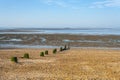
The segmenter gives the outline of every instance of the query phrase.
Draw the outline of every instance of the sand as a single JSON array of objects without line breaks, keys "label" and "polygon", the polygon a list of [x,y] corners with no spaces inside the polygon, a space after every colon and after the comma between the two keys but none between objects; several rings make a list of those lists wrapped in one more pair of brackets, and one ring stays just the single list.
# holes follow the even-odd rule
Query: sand
[{"label": "sand", "polygon": [[[0,80],[120,80],[120,50],[104,49],[88,49],[77,48],[75,49],[68,50],[61,52],[57,52],[57,54],[52,54],[52,49],[8,49],[0,50]],[[47,50],[49,51],[49,55],[47,55],[44,57],[40,57],[39,55],[41,51],[44,51]],[[18,58],[18,63],[14,63],[10,61],[10,58],[13,56],[17,56]],[[26,59],[20,58],[24,55],[22,54],[26,53],[26,52],[30,54],[30,59]]]}]

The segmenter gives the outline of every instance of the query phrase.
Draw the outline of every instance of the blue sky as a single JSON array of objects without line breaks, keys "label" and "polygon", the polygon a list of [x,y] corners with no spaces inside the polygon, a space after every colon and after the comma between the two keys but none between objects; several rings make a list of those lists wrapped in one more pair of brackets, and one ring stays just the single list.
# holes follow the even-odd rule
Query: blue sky
[{"label": "blue sky", "polygon": [[0,0],[0,27],[120,27],[120,0]]}]

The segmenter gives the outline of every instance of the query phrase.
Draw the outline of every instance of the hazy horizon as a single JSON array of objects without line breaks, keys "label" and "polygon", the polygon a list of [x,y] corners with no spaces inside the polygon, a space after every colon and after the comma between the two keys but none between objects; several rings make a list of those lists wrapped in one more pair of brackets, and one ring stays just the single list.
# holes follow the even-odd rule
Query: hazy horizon
[{"label": "hazy horizon", "polygon": [[120,27],[0,27],[0,30],[5,29],[120,29]]}]

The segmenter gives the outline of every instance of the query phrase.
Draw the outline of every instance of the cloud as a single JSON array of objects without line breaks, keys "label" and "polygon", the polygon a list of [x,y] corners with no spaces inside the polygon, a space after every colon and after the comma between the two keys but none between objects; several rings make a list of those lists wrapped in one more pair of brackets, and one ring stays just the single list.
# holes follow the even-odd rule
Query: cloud
[{"label": "cloud", "polygon": [[120,0],[101,0],[90,3],[83,3],[83,1],[81,0],[41,0],[46,4],[52,6],[56,6],[64,8],[67,8],[79,10],[81,7],[86,7],[87,8],[89,4],[90,6],[88,7],[93,8],[99,8],[112,7],[120,7]]},{"label": "cloud", "polygon": [[70,5],[68,4],[65,2],[63,1],[65,0],[44,0],[44,3],[48,5],[52,5],[62,7],[68,7]]},{"label": "cloud", "polygon": [[102,1],[94,2],[93,1],[92,6],[89,7],[93,8],[99,8],[112,7],[120,7],[120,0],[104,0],[106,1]]},{"label": "cloud", "polygon": [[78,9],[80,8],[75,4],[79,2],[79,0],[43,0],[44,3],[48,5],[61,7],[65,8]]}]

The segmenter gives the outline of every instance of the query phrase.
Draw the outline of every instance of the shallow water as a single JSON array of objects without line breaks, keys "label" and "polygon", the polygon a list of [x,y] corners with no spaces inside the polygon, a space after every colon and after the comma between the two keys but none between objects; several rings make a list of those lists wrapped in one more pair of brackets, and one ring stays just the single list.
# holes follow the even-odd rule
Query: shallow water
[{"label": "shallow water", "polygon": [[59,48],[59,46],[55,46],[45,45],[26,45],[14,44],[0,44],[0,48]]},{"label": "shallow water", "polygon": [[18,42],[23,40],[21,39],[17,39],[13,38],[15,39],[3,40],[0,41],[11,41]]},{"label": "shallow water", "polygon": [[[84,28],[79,29],[81,28],[77,29],[29,29],[29,28],[25,30],[23,29],[20,30],[18,29],[12,30],[14,31],[8,30],[2,30],[0,33],[1,34],[75,34],[90,35],[120,35],[120,28],[114,28],[116,29],[110,28],[88,28],[82,29]],[[16,31],[18,30],[19,30],[20,31]]]},{"label": "shallow water", "polygon": [[94,43],[104,43],[104,42],[100,40],[95,40],[97,41],[93,40],[74,40],[64,39],[63,42],[81,42]]}]

